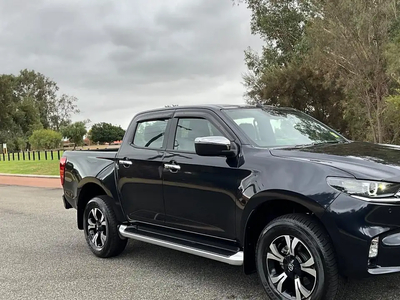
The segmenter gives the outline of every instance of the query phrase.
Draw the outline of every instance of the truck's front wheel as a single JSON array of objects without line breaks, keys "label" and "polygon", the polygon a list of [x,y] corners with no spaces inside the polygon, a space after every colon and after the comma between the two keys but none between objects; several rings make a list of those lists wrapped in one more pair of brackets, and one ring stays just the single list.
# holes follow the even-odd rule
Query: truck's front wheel
[{"label": "truck's front wheel", "polygon": [[259,238],[256,251],[256,264],[258,273],[265,290],[271,299],[294,299],[298,300],[307,299],[336,299],[340,281],[337,269],[335,254],[331,243],[329,237],[321,226],[313,219],[309,216],[300,214],[291,214],[276,219],[266,226],[262,232]]},{"label": "truck's front wheel", "polygon": [[118,232],[118,224],[114,212],[108,202],[110,199],[105,196],[99,196],[90,200],[87,204],[84,211],[83,218],[84,232],[86,240],[91,250],[96,256],[104,258],[115,256],[121,253],[124,249],[127,243],[127,239],[121,239]]}]

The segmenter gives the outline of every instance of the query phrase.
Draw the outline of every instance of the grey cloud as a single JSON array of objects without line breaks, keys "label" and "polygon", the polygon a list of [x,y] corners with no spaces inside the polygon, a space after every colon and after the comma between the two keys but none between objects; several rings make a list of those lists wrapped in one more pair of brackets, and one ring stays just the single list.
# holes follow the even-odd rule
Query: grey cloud
[{"label": "grey cloud", "polygon": [[[238,102],[242,97],[241,74],[245,69],[243,61],[243,50],[250,45],[258,47],[260,43],[257,37],[250,37],[250,15],[244,6],[233,6],[231,0],[175,0],[171,1],[155,0],[140,1],[72,0],[1,0],[0,5],[0,64],[4,73],[15,73],[24,68],[34,69],[54,79],[59,85],[62,92],[70,92],[81,100],[79,104],[83,112],[81,118],[93,118],[90,114],[97,113],[96,118],[115,118],[119,113],[117,107],[135,103],[135,109],[167,103],[175,103],[175,98],[182,102],[190,98],[210,100],[210,95],[230,103],[233,96]],[[223,87],[225,100],[221,99],[221,92],[219,87]],[[90,110],[95,102],[99,106]],[[228,93],[229,85],[234,92]]]}]

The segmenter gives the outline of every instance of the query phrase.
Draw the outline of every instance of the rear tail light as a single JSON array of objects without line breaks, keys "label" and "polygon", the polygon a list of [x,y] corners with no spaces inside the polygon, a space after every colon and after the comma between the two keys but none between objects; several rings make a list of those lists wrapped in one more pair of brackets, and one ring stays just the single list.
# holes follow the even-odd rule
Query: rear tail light
[{"label": "rear tail light", "polygon": [[61,185],[64,185],[65,173],[65,168],[67,160],[67,158],[65,157],[61,157],[60,160],[60,175]]}]

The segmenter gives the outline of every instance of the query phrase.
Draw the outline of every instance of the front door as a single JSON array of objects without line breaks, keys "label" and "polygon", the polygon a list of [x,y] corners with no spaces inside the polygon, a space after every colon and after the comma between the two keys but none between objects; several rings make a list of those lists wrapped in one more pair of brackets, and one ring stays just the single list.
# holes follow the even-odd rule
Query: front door
[{"label": "front door", "polygon": [[219,125],[216,117],[212,117],[208,114],[182,112],[178,111],[175,116],[171,130],[172,139],[168,144],[164,159],[164,195],[166,219],[166,225],[174,228],[230,239],[234,239],[236,235],[235,223],[236,213],[236,203],[238,187],[245,172],[230,164],[226,157],[200,157],[195,152],[194,141],[196,137],[207,136],[225,136],[232,140],[233,138]]},{"label": "front door", "polygon": [[127,132],[125,139],[131,138],[132,143],[124,143],[118,154],[117,160],[118,166],[118,188],[123,209],[128,219],[136,221],[141,221],[159,224],[164,224],[164,206],[162,180],[162,164],[165,151],[167,126],[169,119],[167,118],[159,117],[155,119],[138,120],[134,132],[130,138]]}]

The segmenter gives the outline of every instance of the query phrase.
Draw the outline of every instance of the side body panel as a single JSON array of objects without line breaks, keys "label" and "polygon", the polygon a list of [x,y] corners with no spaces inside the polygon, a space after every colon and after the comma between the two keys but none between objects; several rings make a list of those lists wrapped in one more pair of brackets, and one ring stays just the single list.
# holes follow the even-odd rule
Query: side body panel
[{"label": "side body panel", "polygon": [[268,201],[287,200],[297,203],[307,208],[314,213],[317,217],[321,218],[324,213],[326,208],[334,201],[339,194],[328,185],[324,179],[328,176],[349,176],[349,175],[337,169],[320,165],[314,163],[287,159],[281,159],[274,157],[267,151],[261,151],[246,145],[243,149],[243,165],[247,169],[252,170],[251,174],[240,183],[240,197],[237,201],[238,212],[237,223],[237,227],[241,229],[238,233],[238,240],[244,245],[245,237],[246,225],[251,214],[255,210],[261,205]]},{"label": "side body panel", "polygon": [[177,110],[174,116],[172,128],[164,160],[165,164],[177,164],[181,169],[176,171],[165,169],[163,173],[164,181],[164,195],[166,219],[166,225],[173,228],[191,231],[201,234],[232,240],[236,240],[236,204],[239,193],[238,187],[243,178],[249,175],[250,171],[238,167],[238,159],[228,159],[224,157],[206,157],[200,156],[193,152],[178,150],[174,150],[175,132],[179,119],[193,120],[198,119],[205,120],[211,124],[232,141],[238,141],[236,136],[214,112],[205,109],[189,110],[191,109]]},{"label": "side body panel", "polygon": [[[161,112],[142,114],[135,117],[124,137],[124,142],[117,155],[117,162],[118,166],[117,175],[117,187],[122,206],[127,218],[131,221],[137,221],[148,222],[154,224],[164,224],[164,207],[163,190],[162,163],[165,151],[166,137],[164,139],[160,149],[154,149],[135,146],[133,142],[134,136],[138,123],[156,120],[168,120],[172,115],[173,111],[167,111]],[[168,137],[169,126],[168,124],[164,135]],[[129,164],[120,163],[126,160]]]},{"label": "side body panel", "polygon": [[[66,151],[62,156],[67,158],[67,162],[65,168],[64,195],[66,199],[71,205],[72,207],[77,208],[78,200],[80,191],[83,186],[88,183],[95,183],[101,186],[111,197],[115,191],[115,179],[113,174],[115,157],[117,152],[113,151],[99,152],[101,151]],[[107,168],[106,174],[99,176],[100,173]]]}]

